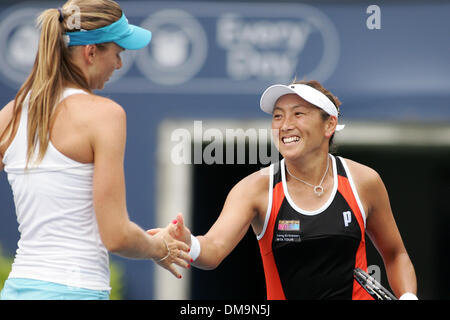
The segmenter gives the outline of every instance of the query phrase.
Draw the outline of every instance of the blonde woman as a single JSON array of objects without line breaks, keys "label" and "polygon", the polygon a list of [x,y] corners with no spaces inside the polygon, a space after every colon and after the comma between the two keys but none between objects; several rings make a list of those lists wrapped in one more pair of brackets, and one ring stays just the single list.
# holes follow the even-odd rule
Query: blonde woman
[{"label": "blonde woman", "polygon": [[126,116],[123,108],[112,100],[93,94],[93,89],[102,89],[114,71],[122,66],[120,53],[126,49],[135,50],[145,47],[150,41],[152,32],[129,24],[119,5],[111,0],[74,0],[66,3],[62,8],[45,10],[38,18],[41,32],[38,51],[33,69],[13,100],[0,111],[0,169],[5,169],[13,192],[20,235],[17,251],[10,275],[1,294],[1,299],[108,299],[110,290],[108,251],[124,257],[136,259],[153,259],[177,277],[181,277],[175,266],[189,267],[189,248],[185,243],[172,239],[167,231],[176,226],[170,223],[160,235],[150,236],[138,226],[129,220],[125,198],[125,186],[123,162],[126,137]]}]

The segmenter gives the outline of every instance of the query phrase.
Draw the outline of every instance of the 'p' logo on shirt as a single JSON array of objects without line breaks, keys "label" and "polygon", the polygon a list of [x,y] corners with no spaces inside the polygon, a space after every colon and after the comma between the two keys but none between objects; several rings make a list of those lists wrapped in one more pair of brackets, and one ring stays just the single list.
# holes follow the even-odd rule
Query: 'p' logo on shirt
[{"label": "'p' logo on shirt", "polygon": [[348,226],[351,222],[352,217],[351,212],[352,211],[346,211],[341,214],[343,214],[343,218],[345,227],[349,227]]}]

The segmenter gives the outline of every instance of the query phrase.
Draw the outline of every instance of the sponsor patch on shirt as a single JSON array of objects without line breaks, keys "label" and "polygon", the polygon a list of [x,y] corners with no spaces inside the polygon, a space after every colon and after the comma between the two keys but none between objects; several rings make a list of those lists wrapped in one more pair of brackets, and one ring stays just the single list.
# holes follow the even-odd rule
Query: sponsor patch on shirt
[{"label": "sponsor patch on shirt", "polygon": [[278,230],[281,231],[300,231],[300,221],[298,220],[279,220],[278,225]]},{"label": "sponsor patch on shirt", "polygon": [[301,241],[300,236],[300,221],[298,220],[279,220],[278,223],[277,231],[275,233],[275,241],[280,242],[299,242]]}]

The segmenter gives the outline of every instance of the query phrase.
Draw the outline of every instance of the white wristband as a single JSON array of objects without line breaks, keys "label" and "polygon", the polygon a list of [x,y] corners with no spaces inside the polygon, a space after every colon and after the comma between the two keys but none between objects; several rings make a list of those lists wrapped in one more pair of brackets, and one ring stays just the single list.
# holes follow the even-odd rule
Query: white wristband
[{"label": "white wristband", "polygon": [[418,300],[417,296],[415,294],[408,292],[406,293],[405,293],[398,299],[401,300]]},{"label": "white wristband", "polygon": [[194,261],[197,259],[200,254],[201,249],[200,246],[199,240],[194,236],[191,233],[191,245],[189,254]]}]

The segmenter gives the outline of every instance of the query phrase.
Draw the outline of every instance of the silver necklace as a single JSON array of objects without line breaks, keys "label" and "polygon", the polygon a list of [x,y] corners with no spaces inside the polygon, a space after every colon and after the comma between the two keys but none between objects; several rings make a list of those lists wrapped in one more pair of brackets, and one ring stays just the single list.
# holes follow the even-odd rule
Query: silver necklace
[{"label": "silver necklace", "polygon": [[325,172],[319,184],[315,186],[293,175],[289,170],[286,164],[285,166],[286,170],[290,176],[291,176],[295,179],[311,187],[313,187],[314,193],[319,197],[324,193],[324,189],[322,186],[322,184],[328,171],[329,167],[329,160],[327,156],[327,167]]}]

